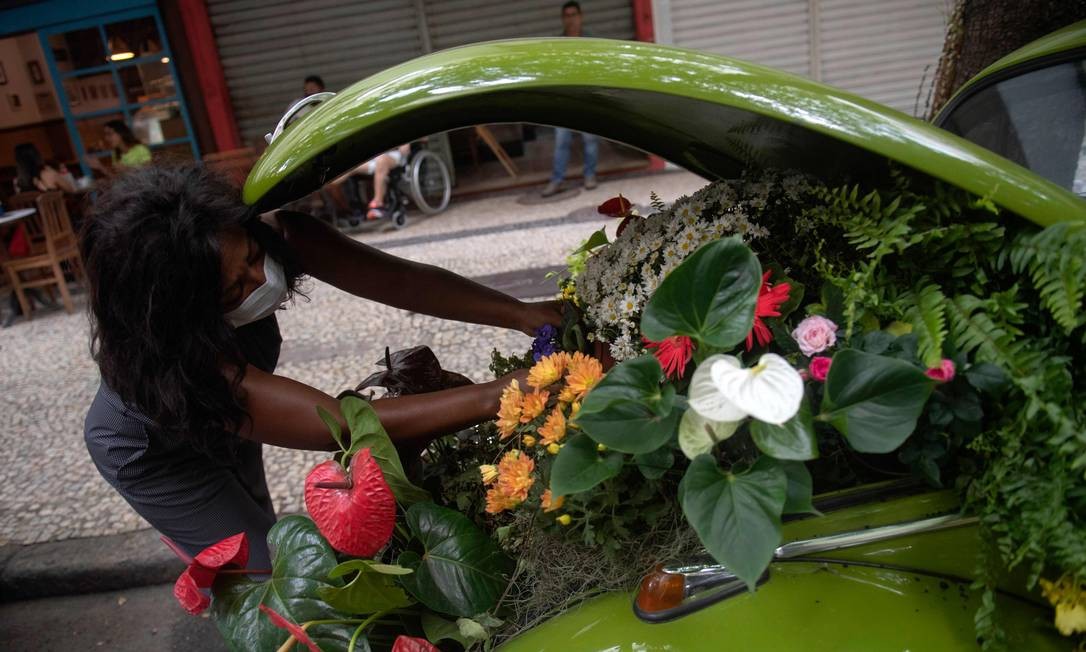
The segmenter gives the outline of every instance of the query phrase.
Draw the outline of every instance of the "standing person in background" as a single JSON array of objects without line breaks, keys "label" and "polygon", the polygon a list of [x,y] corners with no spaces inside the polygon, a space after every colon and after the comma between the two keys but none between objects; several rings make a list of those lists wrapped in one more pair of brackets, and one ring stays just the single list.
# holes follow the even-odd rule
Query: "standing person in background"
[{"label": "standing person in background", "polygon": [[[326,87],[322,77],[315,75],[309,75],[304,79],[302,96],[294,99],[285,108],[284,113],[301,100],[312,95],[325,91]],[[315,105],[307,105],[298,111],[292,120],[295,120],[306,114]]]},{"label": "standing person in background", "polygon": [[[544,198],[557,193],[565,176],[570,154],[573,131],[559,127],[555,129],[555,148],[552,174],[549,182],[541,194]],[[581,37],[592,36],[583,29],[583,16],[580,4],[576,0],[571,0],[562,5],[561,16],[563,27],[562,37]],[[583,171],[584,187],[589,190],[597,187],[596,168],[598,154],[598,138],[595,134],[582,133],[584,152],[584,164]]]},{"label": "standing person in background", "polygon": [[98,158],[86,158],[86,165],[108,177],[113,176],[124,169],[142,166],[150,163],[152,159],[151,150],[137,139],[133,132],[123,120],[113,120],[106,123],[103,128],[103,141],[106,147],[112,150],[112,167],[105,167]]}]

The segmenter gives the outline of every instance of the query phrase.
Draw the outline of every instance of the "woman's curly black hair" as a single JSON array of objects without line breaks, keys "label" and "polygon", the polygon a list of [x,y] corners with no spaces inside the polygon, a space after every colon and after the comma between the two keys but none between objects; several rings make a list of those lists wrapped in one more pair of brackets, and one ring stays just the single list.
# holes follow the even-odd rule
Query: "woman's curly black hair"
[{"label": "woman's curly black hair", "polygon": [[105,383],[128,404],[150,419],[162,433],[186,440],[205,450],[225,432],[236,432],[248,417],[240,387],[246,364],[233,329],[222,314],[220,236],[226,230],[241,226],[284,267],[291,297],[296,291],[301,272],[282,237],[243,204],[235,187],[202,166],[190,165],[170,167],[143,166],[122,174],[96,199],[81,234],[81,251],[88,276],[92,352]]}]

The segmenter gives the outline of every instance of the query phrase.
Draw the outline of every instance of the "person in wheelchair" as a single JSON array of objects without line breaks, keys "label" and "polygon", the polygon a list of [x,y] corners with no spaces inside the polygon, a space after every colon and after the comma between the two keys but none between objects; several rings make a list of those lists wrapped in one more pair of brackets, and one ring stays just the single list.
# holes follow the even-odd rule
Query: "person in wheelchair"
[{"label": "person in wheelchair", "polygon": [[[411,147],[408,143],[386,152],[356,168],[356,172],[361,171],[373,178],[374,194],[367,207],[366,220],[374,220],[387,217],[385,203],[390,172],[395,168],[401,167],[406,163],[411,152]],[[357,196],[353,192],[351,196]]]}]

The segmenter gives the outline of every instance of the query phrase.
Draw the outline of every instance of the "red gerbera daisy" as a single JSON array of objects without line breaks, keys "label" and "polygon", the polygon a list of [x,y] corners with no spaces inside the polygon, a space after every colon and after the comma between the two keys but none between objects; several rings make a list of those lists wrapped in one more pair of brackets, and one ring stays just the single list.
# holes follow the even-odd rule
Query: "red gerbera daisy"
[{"label": "red gerbera daisy", "polygon": [[780,306],[788,300],[791,287],[789,283],[780,283],[772,286],[768,281],[772,270],[767,270],[762,276],[762,283],[757,300],[752,328],[746,339],[746,348],[749,352],[753,347],[753,342],[755,338],[760,346],[767,346],[773,339],[771,331],[761,318],[766,317],[780,317]]},{"label": "red gerbera daisy", "polygon": [[644,345],[653,352],[668,378],[681,378],[688,363],[692,356],[694,345],[690,337],[678,335],[665,338],[662,342],[654,342],[642,337]]}]

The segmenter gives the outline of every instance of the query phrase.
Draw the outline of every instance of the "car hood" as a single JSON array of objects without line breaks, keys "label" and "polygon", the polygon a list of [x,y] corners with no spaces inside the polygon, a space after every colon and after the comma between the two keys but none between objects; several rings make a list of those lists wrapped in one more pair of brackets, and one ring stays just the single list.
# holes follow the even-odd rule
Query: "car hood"
[{"label": "car hood", "polygon": [[733,177],[752,165],[804,170],[823,177],[845,172],[855,175],[882,168],[886,159],[984,196],[1042,226],[1066,219],[1086,220],[1086,201],[1008,160],[926,123],[849,93],[767,67],[706,53],[646,43],[579,38],[500,40],[446,50],[401,64],[360,81],[314,109],[278,135],[255,165],[242,192],[245,202],[264,211],[306,195],[358,163],[392,147],[432,134],[479,123],[528,122],[587,131],[643,149],[710,179]]}]

